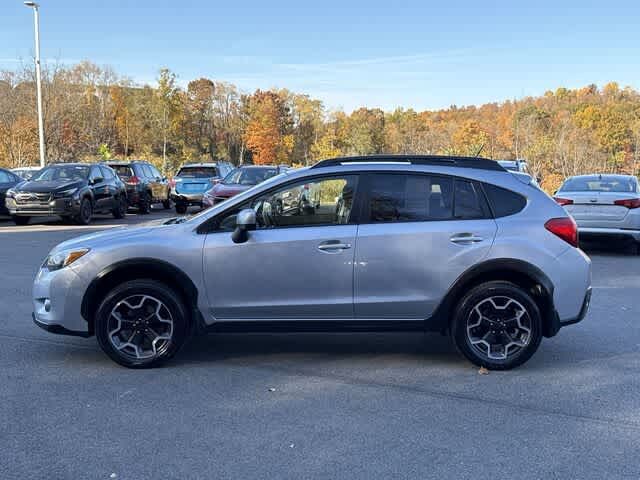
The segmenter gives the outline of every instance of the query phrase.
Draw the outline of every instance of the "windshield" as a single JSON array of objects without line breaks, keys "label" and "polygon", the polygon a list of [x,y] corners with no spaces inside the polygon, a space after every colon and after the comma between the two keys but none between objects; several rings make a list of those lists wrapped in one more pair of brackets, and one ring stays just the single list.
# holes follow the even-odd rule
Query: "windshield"
[{"label": "windshield", "polygon": [[564,183],[559,191],[572,191],[577,192],[581,191],[590,192],[606,192],[629,193],[635,193],[637,189],[637,183],[631,178],[607,176],[600,176],[598,177],[575,177],[569,179]]},{"label": "windshield", "polygon": [[182,167],[178,172],[176,176],[184,178],[211,178],[217,176],[217,171],[215,167]]},{"label": "windshield", "polygon": [[281,179],[289,174],[289,172],[283,172],[270,178],[258,185],[253,186],[247,190],[229,200],[219,204],[211,208],[203,210],[195,214],[187,216],[187,220],[197,222],[201,221],[201,219],[211,215],[211,213],[219,211],[219,206],[226,208],[230,202],[236,203],[236,201],[241,201],[253,195],[256,189],[268,188],[271,185],[278,183]]},{"label": "windshield", "polygon": [[256,185],[271,177],[275,176],[277,173],[277,168],[240,168],[233,171],[225,177],[222,183],[227,185],[231,184],[248,185]]},{"label": "windshield", "polygon": [[35,181],[45,181],[68,180],[84,180],[88,178],[89,170],[89,166],[79,165],[70,165],[68,166],[53,166],[47,167],[40,171],[32,180]]}]

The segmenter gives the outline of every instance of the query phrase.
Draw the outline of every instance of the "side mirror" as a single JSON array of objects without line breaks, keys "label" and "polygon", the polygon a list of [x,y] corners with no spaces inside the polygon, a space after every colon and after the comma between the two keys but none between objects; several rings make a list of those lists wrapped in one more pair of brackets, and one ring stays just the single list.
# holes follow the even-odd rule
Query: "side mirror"
[{"label": "side mirror", "polygon": [[101,183],[104,179],[101,177],[95,177],[89,182],[93,185]]},{"label": "side mirror", "polygon": [[232,241],[235,243],[245,243],[248,239],[248,231],[255,230],[256,228],[256,212],[252,209],[243,209],[237,214],[236,221],[236,227],[232,234]]}]

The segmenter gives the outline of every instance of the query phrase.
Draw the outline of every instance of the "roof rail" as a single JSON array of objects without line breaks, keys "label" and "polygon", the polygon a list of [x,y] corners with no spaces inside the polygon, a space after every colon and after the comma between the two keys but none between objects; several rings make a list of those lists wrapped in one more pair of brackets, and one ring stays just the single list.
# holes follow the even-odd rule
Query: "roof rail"
[{"label": "roof rail", "polygon": [[472,157],[441,155],[424,155],[381,154],[377,155],[358,156],[348,157],[340,157],[323,160],[313,165],[311,169],[355,163],[409,163],[417,165],[428,165],[451,166],[462,168],[472,168],[485,170],[502,171],[507,171],[496,161],[479,157]]}]

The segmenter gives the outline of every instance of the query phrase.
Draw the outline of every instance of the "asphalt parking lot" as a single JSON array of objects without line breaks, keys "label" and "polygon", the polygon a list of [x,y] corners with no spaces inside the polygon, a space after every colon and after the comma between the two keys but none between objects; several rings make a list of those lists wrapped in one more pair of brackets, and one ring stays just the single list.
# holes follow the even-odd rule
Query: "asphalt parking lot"
[{"label": "asphalt parking lot", "polygon": [[217,335],[195,340],[164,369],[131,371],[115,365],[99,349],[95,340],[51,335],[38,329],[31,321],[30,288],[39,264],[54,244],[80,234],[124,223],[131,224],[171,214],[157,210],[149,216],[128,215],[123,222],[100,216],[90,227],[69,226],[53,220],[22,227],[0,222],[0,478],[104,479],[181,478],[496,478],[640,478],[640,414],[640,259],[616,246],[599,245],[588,249],[594,264],[594,292],[591,310],[583,323],[562,330],[558,336],[544,341],[538,353],[525,366],[513,371],[484,375],[456,354],[448,339],[438,335],[374,334]]}]

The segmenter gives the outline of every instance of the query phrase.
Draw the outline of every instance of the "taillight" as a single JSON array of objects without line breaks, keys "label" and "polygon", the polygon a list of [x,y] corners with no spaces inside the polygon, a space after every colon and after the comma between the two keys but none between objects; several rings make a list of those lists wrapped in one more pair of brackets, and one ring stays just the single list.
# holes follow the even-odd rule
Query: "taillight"
[{"label": "taillight", "polygon": [[640,198],[632,198],[634,199],[629,199],[617,200],[613,203],[616,205],[623,206],[629,209],[631,209],[640,208]]},{"label": "taillight", "polygon": [[126,184],[131,185],[138,185],[140,182],[139,178],[136,176],[132,176],[127,180]]},{"label": "taillight", "polygon": [[574,202],[573,200],[559,197],[554,197],[555,202],[562,206],[569,205],[573,204]]},{"label": "taillight", "polygon": [[168,184],[170,188],[174,188],[176,184],[176,180],[174,179],[170,179],[168,182]]},{"label": "taillight", "polygon": [[563,217],[561,218],[555,218],[548,220],[545,224],[545,228],[549,231],[574,247],[578,247],[578,232],[576,223],[572,217]]}]

